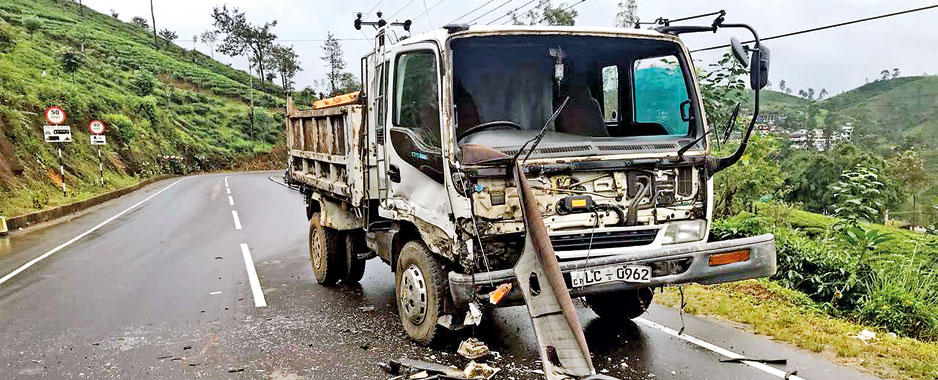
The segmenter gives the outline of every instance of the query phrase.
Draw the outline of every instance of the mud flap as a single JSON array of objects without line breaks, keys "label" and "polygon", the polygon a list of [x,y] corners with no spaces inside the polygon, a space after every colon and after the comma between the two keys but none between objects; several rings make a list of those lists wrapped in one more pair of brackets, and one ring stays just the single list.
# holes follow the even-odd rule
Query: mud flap
[{"label": "mud flap", "polygon": [[521,288],[534,329],[545,376],[548,380],[573,379],[587,378],[595,374],[585,337],[563,277],[534,195],[520,165],[516,163],[513,169],[515,182],[519,188],[519,197],[523,212],[526,235],[524,249],[514,268],[516,279]]}]

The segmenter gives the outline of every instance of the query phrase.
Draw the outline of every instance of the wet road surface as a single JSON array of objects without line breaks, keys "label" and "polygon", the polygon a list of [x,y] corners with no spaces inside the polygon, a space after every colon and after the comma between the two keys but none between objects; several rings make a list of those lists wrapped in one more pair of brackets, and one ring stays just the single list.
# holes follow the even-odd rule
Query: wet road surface
[{"label": "wet road surface", "polygon": [[[0,239],[0,277],[32,264],[0,284],[0,379],[193,379],[389,379],[376,363],[406,357],[462,367],[468,362],[455,353],[459,339],[472,335],[468,329],[441,345],[429,349],[410,342],[400,328],[394,301],[393,278],[388,266],[377,259],[369,261],[361,285],[326,288],[316,284],[309,262],[305,213],[299,193],[270,181],[271,172],[203,175],[162,181],[44,228]],[[787,358],[788,364],[769,369],[718,362],[725,356],[667,332],[682,326],[677,311],[655,305],[638,322],[612,323],[598,319],[587,307],[578,306],[597,371],[623,379],[779,379],[794,369],[804,379],[875,379],[817,356],[713,321],[685,316],[687,334],[719,348],[752,358]],[[489,364],[502,369],[495,379],[539,379],[536,347],[527,314],[521,306],[488,312],[473,333],[502,356]],[[252,290],[247,257],[257,272],[257,293]],[[60,246],[96,227],[93,231],[65,246]]]}]

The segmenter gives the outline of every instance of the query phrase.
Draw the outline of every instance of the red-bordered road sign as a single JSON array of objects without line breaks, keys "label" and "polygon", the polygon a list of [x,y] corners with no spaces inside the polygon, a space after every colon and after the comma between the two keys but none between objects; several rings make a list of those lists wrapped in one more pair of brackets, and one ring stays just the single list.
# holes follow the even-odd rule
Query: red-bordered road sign
[{"label": "red-bordered road sign", "polygon": [[64,110],[57,106],[52,106],[47,108],[44,114],[46,120],[51,124],[55,125],[59,125],[65,122],[67,118],[67,114]]},{"label": "red-bordered road sign", "polygon": [[106,129],[105,125],[102,121],[98,120],[93,120],[88,123],[88,128],[91,133],[95,135],[100,135],[104,133]]}]

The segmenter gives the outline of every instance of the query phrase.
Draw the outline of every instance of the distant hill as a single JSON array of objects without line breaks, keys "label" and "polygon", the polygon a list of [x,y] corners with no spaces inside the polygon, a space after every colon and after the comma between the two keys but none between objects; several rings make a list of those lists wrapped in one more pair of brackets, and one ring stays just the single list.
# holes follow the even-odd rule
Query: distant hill
[{"label": "distant hill", "polygon": [[[160,39],[156,48],[150,31],[86,7],[80,12],[78,2],[47,0],[3,0],[0,4],[0,215],[8,216],[99,193],[97,152],[90,144],[86,123],[96,118],[108,124],[104,165],[109,188],[125,185],[148,176],[225,168],[270,151],[281,138],[282,118],[274,109],[283,105],[280,88],[268,82],[254,81],[255,89],[250,89],[248,74],[211,59],[207,56]],[[43,110],[52,104],[66,109],[74,140],[69,144],[62,144],[67,185],[72,190],[68,198],[61,196],[55,145],[42,142]],[[257,107],[252,120],[247,101],[252,93]],[[67,62],[74,63],[78,70],[69,73]]]}]

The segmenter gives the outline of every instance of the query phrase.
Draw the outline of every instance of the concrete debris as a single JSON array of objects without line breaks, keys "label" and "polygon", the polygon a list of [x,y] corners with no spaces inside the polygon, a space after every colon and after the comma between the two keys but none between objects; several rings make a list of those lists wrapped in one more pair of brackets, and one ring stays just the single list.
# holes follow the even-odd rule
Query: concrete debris
[{"label": "concrete debris", "polygon": [[499,369],[490,366],[484,363],[477,363],[474,361],[470,361],[464,371],[466,378],[473,379],[489,379],[497,373],[499,372]]},{"label": "concrete debris", "polygon": [[438,319],[438,324],[448,329],[454,329],[454,326],[452,325],[453,321],[453,316],[449,314],[445,314],[447,315],[444,315]]},{"label": "concrete debris", "polygon": [[480,309],[478,305],[474,302],[469,304],[469,310],[466,315],[466,317],[463,324],[466,326],[473,325],[478,326],[481,322],[482,314]]},{"label": "concrete debris", "polygon": [[490,351],[487,345],[475,338],[470,338],[461,342],[458,348],[457,353],[466,358],[472,360],[478,359],[486,356],[490,354]]},{"label": "concrete debris", "polygon": [[375,310],[376,309],[374,306],[366,305],[364,306],[360,306],[358,309],[363,312],[370,312]]},{"label": "concrete debris", "polygon": [[875,339],[876,337],[876,333],[866,329],[862,330],[862,331],[855,335],[847,335],[850,337],[858,339],[864,342],[867,342]]}]

